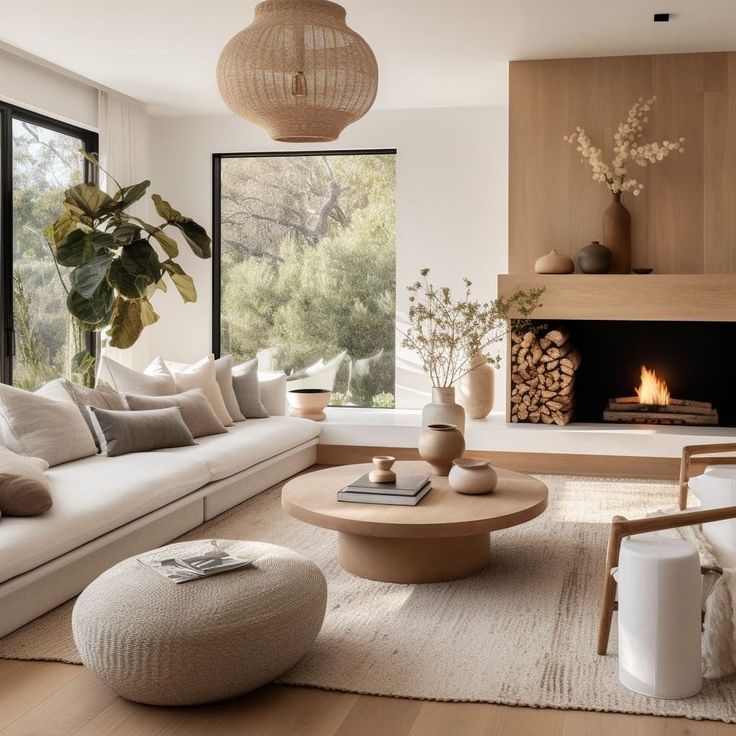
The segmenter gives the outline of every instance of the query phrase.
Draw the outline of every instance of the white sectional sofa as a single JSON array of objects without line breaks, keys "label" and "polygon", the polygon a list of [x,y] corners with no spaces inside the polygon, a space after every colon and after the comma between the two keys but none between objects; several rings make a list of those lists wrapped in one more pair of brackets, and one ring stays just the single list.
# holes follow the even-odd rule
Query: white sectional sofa
[{"label": "white sectional sofa", "polygon": [[52,486],[53,506],[44,516],[3,518],[0,524],[0,637],[78,594],[95,577],[115,563],[127,557],[161,545],[315,463],[320,426],[312,421],[281,416],[235,423],[226,433],[197,439],[198,445],[111,457],[98,455],[55,466],[46,472]]}]

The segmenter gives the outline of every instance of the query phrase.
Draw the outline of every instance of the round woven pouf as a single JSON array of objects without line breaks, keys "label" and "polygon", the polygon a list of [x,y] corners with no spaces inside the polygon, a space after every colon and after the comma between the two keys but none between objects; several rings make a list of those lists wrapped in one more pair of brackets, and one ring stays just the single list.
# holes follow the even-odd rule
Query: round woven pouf
[{"label": "round woven pouf", "polygon": [[[233,541],[217,543],[233,555],[255,560],[251,567],[177,585],[132,557],[116,565],[92,582],[80,595],[73,609],[72,624],[74,639],[83,664],[121,696],[140,703],[177,706],[217,701],[253,690],[275,679],[299,661],[316,639],[324,618],[326,603],[326,581],[316,565],[290,549],[264,543]],[[212,548],[208,540],[169,545],[153,552],[172,557],[197,554]]]}]

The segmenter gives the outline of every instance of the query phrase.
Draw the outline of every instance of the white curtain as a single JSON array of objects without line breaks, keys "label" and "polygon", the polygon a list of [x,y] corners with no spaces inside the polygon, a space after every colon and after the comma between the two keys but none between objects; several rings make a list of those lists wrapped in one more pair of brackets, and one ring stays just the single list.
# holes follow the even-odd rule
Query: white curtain
[{"label": "white curtain", "polygon": [[[143,181],[149,176],[149,119],[144,105],[128,98],[109,92],[100,90],[98,101],[99,156],[101,166],[124,187]],[[113,359],[134,368],[141,369],[149,363],[150,354],[147,331],[145,329],[136,344],[128,350],[106,348],[104,353]],[[132,207],[130,211],[143,219],[149,219],[153,210],[149,192],[147,197]],[[101,170],[100,175],[100,187],[112,195],[117,189],[116,183]]]}]

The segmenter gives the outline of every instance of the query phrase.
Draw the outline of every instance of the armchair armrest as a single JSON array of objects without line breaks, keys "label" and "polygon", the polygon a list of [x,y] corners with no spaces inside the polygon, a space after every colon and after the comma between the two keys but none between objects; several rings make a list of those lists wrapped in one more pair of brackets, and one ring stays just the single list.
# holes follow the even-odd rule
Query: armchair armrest
[{"label": "armchair armrest", "polygon": [[[688,481],[690,477],[691,463],[691,459],[695,456],[704,455],[712,453],[719,453],[736,452],[736,443],[719,443],[715,444],[689,445],[683,447],[680,469],[679,482],[679,508],[683,510],[687,507]],[[729,462],[729,458],[724,458],[708,458],[710,464],[721,464]]]}]

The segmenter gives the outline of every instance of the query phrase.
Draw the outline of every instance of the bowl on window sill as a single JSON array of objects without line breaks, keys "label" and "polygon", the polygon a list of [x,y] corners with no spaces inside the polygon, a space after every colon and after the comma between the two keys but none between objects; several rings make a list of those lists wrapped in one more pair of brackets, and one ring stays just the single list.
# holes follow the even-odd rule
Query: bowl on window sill
[{"label": "bowl on window sill", "polygon": [[287,398],[290,408],[290,415],[315,421],[323,421],[326,417],[324,410],[330,403],[331,395],[331,391],[326,389],[312,388],[293,389],[287,392]]}]

